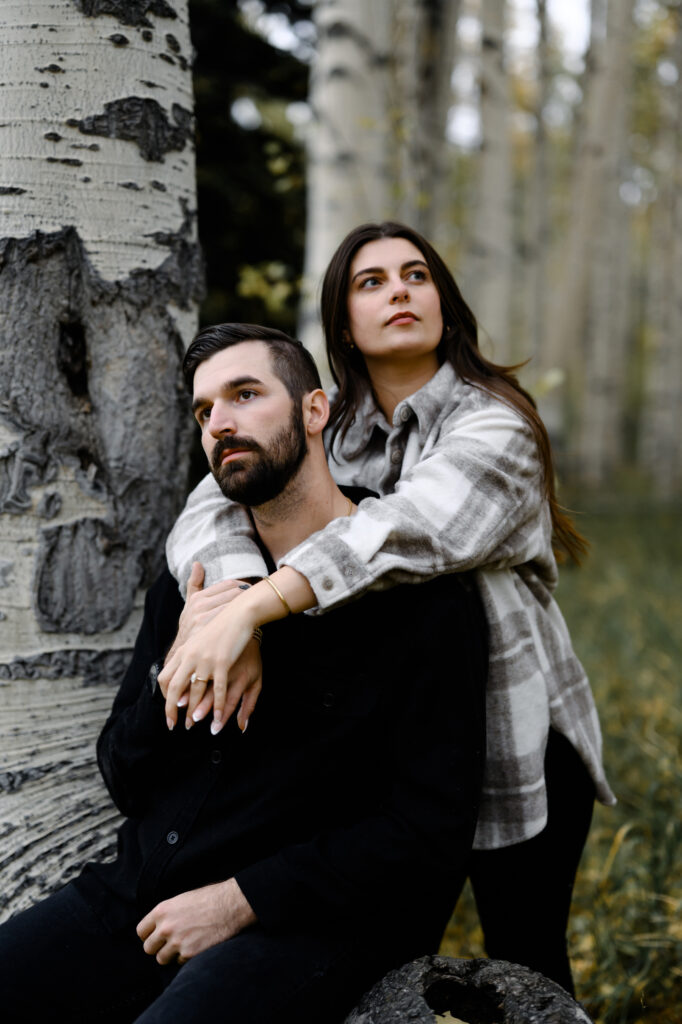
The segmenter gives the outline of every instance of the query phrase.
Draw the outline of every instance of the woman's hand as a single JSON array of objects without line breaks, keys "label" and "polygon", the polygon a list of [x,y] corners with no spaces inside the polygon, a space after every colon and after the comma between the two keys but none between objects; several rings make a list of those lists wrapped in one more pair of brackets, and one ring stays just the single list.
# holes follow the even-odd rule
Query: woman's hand
[{"label": "woman's hand", "polygon": [[239,595],[249,585],[239,580],[225,580],[203,589],[204,569],[200,562],[194,561],[187,587],[186,602],[178,624],[178,632],[166,659],[166,664],[178,648],[222,609]]},{"label": "woman's hand", "polygon": [[254,651],[244,660],[240,660],[251,640],[256,627],[285,616],[290,611],[296,613],[315,606],[315,596],[306,578],[287,565],[272,574],[276,590],[264,579],[243,591],[237,587],[237,593],[227,606],[223,607],[183,643],[172,650],[157,680],[166,699],[166,720],[170,730],[176,725],[178,703],[189,688],[187,704],[190,721],[200,707],[205,715],[210,707],[211,697],[206,691],[212,681],[213,720],[210,731],[215,735],[243,700],[238,719],[242,731],[260,693],[260,666],[254,667]]},{"label": "woman's hand", "polygon": [[[253,638],[236,661],[230,674],[232,686],[242,695],[237,714],[237,721],[241,732],[245,731],[251,714],[254,710],[262,688],[262,665],[259,640]],[[187,704],[185,724],[187,728],[206,717],[213,706],[214,700],[213,683],[207,683],[202,698],[198,700],[198,689],[193,700],[187,689],[180,699],[180,706]]]},{"label": "woman's hand", "polygon": [[170,730],[176,725],[178,702],[188,689],[187,715],[190,721],[203,700],[207,698],[203,708],[207,711],[211,701],[206,694],[208,684],[212,681],[212,698],[214,713],[211,731],[216,734],[238,705],[244,693],[254,681],[244,670],[244,662],[240,663],[240,657],[252,638],[255,626],[251,610],[242,598],[238,597],[227,606],[223,608],[172,653],[159,676],[159,684],[166,697],[166,720]]}]

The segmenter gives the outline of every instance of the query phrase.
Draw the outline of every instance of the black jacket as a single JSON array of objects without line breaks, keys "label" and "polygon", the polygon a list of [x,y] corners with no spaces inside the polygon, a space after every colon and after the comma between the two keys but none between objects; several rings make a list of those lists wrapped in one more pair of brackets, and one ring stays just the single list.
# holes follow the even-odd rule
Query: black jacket
[{"label": "black jacket", "polygon": [[264,689],[244,736],[232,718],[216,738],[209,733],[209,719],[185,731],[183,715],[172,733],[166,729],[162,696],[150,686],[150,667],[163,658],[174,637],[183,604],[173,577],[166,570],[149,591],[133,658],[98,743],[99,766],[115,803],[127,818],[119,833],[119,857],[111,864],[88,865],[76,884],[102,913],[101,891],[115,894],[117,903],[141,916],[163,898],[234,875],[262,925],[274,931],[303,926],[341,928],[375,920],[399,941],[408,937],[405,958],[434,948],[463,880],[474,831],[484,759],[484,696],[488,646],[484,616],[472,583],[463,574],[373,593],[325,615],[296,615],[265,626],[262,646]]}]

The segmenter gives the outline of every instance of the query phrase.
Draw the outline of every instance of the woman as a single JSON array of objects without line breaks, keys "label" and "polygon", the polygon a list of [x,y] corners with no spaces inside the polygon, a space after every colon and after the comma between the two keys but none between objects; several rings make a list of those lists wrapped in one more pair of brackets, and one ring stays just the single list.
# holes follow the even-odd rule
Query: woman
[{"label": "woman", "polygon": [[[615,802],[602,770],[599,724],[588,682],[572,650],[565,623],[551,595],[557,579],[553,545],[577,559],[585,544],[557,506],[548,438],[531,400],[507,370],[487,362],[478,351],[476,321],[442,260],[426,240],[402,224],[362,225],[347,236],[331,260],[322,289],[322,316],[331,367],[338,388],[329,427],[330,464],[338,483],[370,487],[382,497],[364,499],[353,516],[336,520],[288,554],[270,578],[280,595],[263,581],[242,593],[172,657],[160,678],[169,688],[169,715],[190,674],[215,681],[214,729],[220,725],[227,664],[233,665],[256,627],[275,617],[316,607],[324,611],[373,587],[430,578],[442,572],[474,570],[490,627],[490,674],[487,703],[488,741],[486,776],[470,873],[489,956],[527,964],[573,990],[564,936],[575,874],[589,826],[595,793],[603,803]],[[206,565],[208,584],[229,577],[259,577],[265,573],[242,510],[227,504],[210,477],[196,489],[168,541],[169,565],[184,586],[194,558]],[[238,719],[243,727],[258,688],[248,693]],[[236,706],[242,692],[231,684],[225,713]],[[190,698],[190,713],[203,694]]]}]

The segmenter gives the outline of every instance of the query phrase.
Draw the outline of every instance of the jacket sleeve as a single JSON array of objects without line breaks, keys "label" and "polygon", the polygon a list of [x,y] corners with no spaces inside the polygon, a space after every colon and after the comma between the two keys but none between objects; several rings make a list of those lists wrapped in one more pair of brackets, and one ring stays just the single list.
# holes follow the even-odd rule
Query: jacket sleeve
[{"label": "jacket sleeve", "polygon": [[147,592],[143,619],[136,641],[132,658],[114,702],[111,713],[97,741],[97,758],[101,773],[114,802],[121,812],[130,817],[138,816],[147,807],[150,794],[149,777],[162,769],[165,757],[170,755],[172,736],[165,723],[164,700],[156,683],[156,669],[165,656],[176,634],[178,621],[183,605],[176,583],[167,569]]},{"label": "jacket sleeve", "polygon": [[170,570],[179,583],[181,594],[184,598],[193,561],[201,562],[205,570],[204,587],[226,579],[246,579],[265,576],[269,573],[255,540],[252,521],[244,507],[226,498],[210,472],[191,493],[167,540],[166,555]]},{"label": "jacket sleeve", "polygon": [[306,576],[312,587],[321,610],[329,609],[366,590],[432,578],[440,574],[480,568],[504,569],[543,557],[546,577],[556,571],[551,550],[551,522],[543,484],[543,469],[531,430],[519,414],[492,398],[485,406],[454,414],[443,425],[438,441],[399,479],[394,492],[379,499],[365,498],[352,518],[336,519],[291,551],[281,560]]},{"label": "jacket sleeve", "polygon": [[[417,653],[389,662],[391,698],[389,749],[394,751],[386,774],[386,795],[374,812],[357,821],[325,831],[308,842],[293,845],[236,873],[236,879],[263,927],[275,930],[294,927],[300,922],[341,922],[374,914],[415,914],[419,907],[448,907],[463,879],[473,840],[485,754],[485,685],[488,645],[483,611],[463,591],[461,582],[450,579],[438,587],[441,599],[437,607],[426,601],[422,613],[402,616],[396,625],[402,630],[409,623],[424,642],[412,645]],[[457,685],[452,686],[452,670],[443,672],[442,657],[446,639],[456,653]],[[409,603],[412,610],[420,603],[417,599]]]}]

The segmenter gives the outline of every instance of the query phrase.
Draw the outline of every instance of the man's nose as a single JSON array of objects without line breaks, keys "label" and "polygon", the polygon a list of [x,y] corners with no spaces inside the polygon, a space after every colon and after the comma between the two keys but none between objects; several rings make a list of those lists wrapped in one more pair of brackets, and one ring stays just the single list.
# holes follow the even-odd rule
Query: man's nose
[{"label": "man's nose", "polygon": [[218,438],[228,434],[236,433],[236,426],[233,415],[229,409],[215,404],[211,410],[208,429],[212,436]]}]

